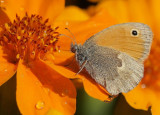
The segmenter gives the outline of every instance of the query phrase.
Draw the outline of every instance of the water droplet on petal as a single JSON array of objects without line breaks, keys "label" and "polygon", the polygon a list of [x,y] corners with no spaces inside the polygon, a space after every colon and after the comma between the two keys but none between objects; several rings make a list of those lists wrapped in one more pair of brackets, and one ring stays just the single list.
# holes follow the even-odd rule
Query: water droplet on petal
[{"label": "water droplet on petal", "polygon": [[0,0],[0,3],[1,5],[4,4],[4,0]]},{"label": "water droplet on petal", "polygon": [[6,69],[3,71],[7,72],[9,70]]},{"label": "water droplet on petal", "polygon": [[42,101],[38,101],[36,105],[36,108],[39,109],[43,109],[44,107],[44,102]]},{"label": "water droplet on petal", "polygon": [[62,97],[66,96],[67,94],[68,96],[69,91],[65,89],[61,94]]},{"label": "water droplet on petal", "polygon": [[69,25],[69,22],[66,22],[66,25]]},{"label": "water droplet on petal", "polygon": [[61,93],[61,96],[64,97],[66,95],[63,93]]},{"label": "water droplet on petal", "polygon": [[44,86],[41,88],[44,88],[45,92],[49,94],[51,93],[49,88],[45,88]]},{"label": "water droplet on petal", "polygon": [[0,8],[5,9],[5,1],[4,0],[0,0]]},{"label": "water droplet on petal", "polygon": [[64,104],[67,104],[66,100]]},{"label": "water droplet on petal", "polygon": [[143,88],[146,88],[146,86],[147,85],[143,84],[142,83],[141,88],[145,89]]}]

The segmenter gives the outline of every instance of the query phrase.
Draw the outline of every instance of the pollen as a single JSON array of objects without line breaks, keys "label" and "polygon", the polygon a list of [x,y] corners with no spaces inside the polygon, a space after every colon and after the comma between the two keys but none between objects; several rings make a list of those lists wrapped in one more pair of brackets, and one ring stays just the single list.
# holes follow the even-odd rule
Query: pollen
[{"label": "pollen", "polygon": [[19,53],[18,55],[17,53],[16,58],[19,59],[20,57]]},{"label": "pollen", "polygon": [[37,15],[34,15],[28,16],[27,12],[26,14],[22,19],[17,15],[16,14],[16,19],[12,22],[6,23],[3,30],[1,30],[0,43],[1,46],[12,48],[12,51],[14,51],[16,55],[15,56],[16,59],[35,59],[39,57],[41,56],[39,55],[44,55],[45,53],[54,49],[56,49],[56,42],[58,41],[59,37],[59,32],[57,32],[58,27],[52,28],[51,25],[48,24],[48,19],[44,20],[43,20],[41,16]]}]

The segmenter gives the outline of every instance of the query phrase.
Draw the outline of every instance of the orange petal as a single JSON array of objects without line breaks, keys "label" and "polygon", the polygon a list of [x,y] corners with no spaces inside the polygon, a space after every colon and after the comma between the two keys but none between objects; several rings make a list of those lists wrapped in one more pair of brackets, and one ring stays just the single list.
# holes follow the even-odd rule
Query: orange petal
[{"label": "orange petal", "polygon": [[153,104],[151,108],[152,115],[160,115],[160,108],[159,110],[160,104],[160,100],[159,99],[160,93],[157,93],[156,95],[156,99],[153,103],[152,101]]},{"label": "orange petal", "polygon": [[[50,23],[51,22],[54,21],[57,16],[61,13],[64,8],[65,4],[65,0],[40,0],[42,1],[41,6],[39,9],[39,14],[42,16],[44,16],[44,18],[49,18]],[[38,0],[37,0],[38,2],[40,1]],[[30,0],[32,1],[34,0]]]},{"label": "orange petal", "polygon": [[[62,51],[60,54],[56,53],[54,54],[56,55],[54,55],[56,59],[54,61],[52,61],[54,60],[47,60],[44,62],[57,72],[63,76],[65,76],[67,78],[76,78],[78,77],[74,75],[79,71],[79,67],[74,59],[74,57],[66,58],[62,56],[66,56],[64,55],[68,53]],[[56,61],[58,57],[61,59],[58,59],[58,61]],[[58,56],[59,54],[60,56]]]},{"label": "orange petal", "polygon": [[117,1],[113,0],[103,0],[105,1],[101,1],[96,7],[96,11],[99,11],[101,9],[106,9],[110,15],[114,17],[118,22],[119,23],[123,23],[129,21],[129,17],[128,6],[127,1],[121,0],[115,0]]},{"label": "orange petal", "polygon": [[137,109],[139,109],[148,110],[148,109],[152,104],[152,103],[155,99],[155,95],[152,90],[151,90],[148,88],[143,88],[143,87],[140,83],[138,86],[129,92],[127,93],[123,93],[123,94],[125,97],[128,103],[133,107]]},{"label": "orange petal", "polygon": [[148,0],[148,2],[145,0],[141,0],[137,2],[138,1],[132,0],[128,0],[130,1],[126,1],[129,3],[127,4],[129,13],[130,21],[139,22],[147,24],[150,26],[154,25],[153,24],[152,14],[151,10],[149,6],[150,4]]},{"label": "orange petal", "polygon": [[159,115],[160,113],[160,108],[159,110],[160,103],[159,99],[160,95],[160,93],[154,90],[147,87],[145,88],[141,86],[143,85],[139,84],[136,88],[131,91],[127,93],[123,93],[123,94],[125,97],[128,103],[133,107],[137,109],[149,110],[148,109],[150,106],[151,108],[152,114],[155,115]]},{"label": "orange petal", "polygon": [[[76,90],[74,86],[70,80],[62,76],[58,73],[43,62],[39,60],[40,61],[36,61],[31,64],[31,68],[32,72],[36,75],[43,85],[47,87],[53,91],[54,93],[55,94],[51,96],[54,98],[54,97],[59,99],[59,101],[57,99],[57,103],[59,102],[60,103],[64,110],[64,112],[68,114],[68,113],[73,114],[75,112],[76,100],[75,101],[76,95]],[[58,107],[58,103],[57,105],[56,103],[56,107]],[[41,71],[44,70],[46,71]],[[59,95],[54,95],[57,94]]]},{"label": "orange petal", "polygon": [[158,0],[151,0],[149,3],[150,7],[149,10],[153,12],[150,13],[151,20],[152,18],[154,25],[155,23],[155,28],[154,35],[155,33],[155,38],[159,40],[160,32],[159,34],[160,25],[160,21],[159,23],[160,17],[159,11],[160,9],[160,1]]},{"label": "orange petal", "polygon": [[7,60],[4,53],[3,52],[2,47],[0,47],[0,86],[8,80],[15,74],[17,67],[17,65],[15,64],[13,64],[7,61]]},{"label": "orange petal", "polygon": [[52,22],[56,16],[59,15],[60,12],[64,9],[64,5],[65,1],[63,0],[16,0],[16,4],[14,0],[5,0],[7,1],[3,1],[5,2],[3,3],[6,9],[7,10],[3,10],[7,13],[11,20],[15,19],[15,15],[17,14],[21,16],[21,17],[24,16],[25,12],[29,13],[30,14],[38,14],[44,17],[45,18],[50,18]]},{"label": "orange petal", "polygon": [[70,6],[66,7],[60,15],[61,16],[58,16],[56,20],[59,20],[57,21],[61,20],[65,20],[70,21],[68,20],[77,21],[84,21],[89,19],[89,15],[83,10],[75,6]]},{"label": "orange petal", "polygon": [[29,115],[36,114],[44,114],[48,112],[51,108],[58,111],[63,114],[68,115],[73,114],[75,111],[76,99],[75,101],[76,95],[76,91],[71,81],[68,79],[61,76],[56,72],[49,67],[47,65],[40,61],[36,61],[32,63],[31,64],[31,69],[26,67],[22,62],[21,60],[19,63],[17,75],[17,100],[18,106],[22,114],[31,114]]},{"label": "orange petal", "polygon": [[[141,22],[147,24],[151,26],[153,25],[153,21],[152,21],[153,19],[151,18],[153,15],[149,6],[151,3],[148,1],[147,3],[146,0],[141,0],[138,2],[135,0],[125,0],[127,1],[123,0],[113,0],[107,1],[108,0],[100,2],[97,6],[97,10],[102,9],[106,9],[109,13],[111,15],[120,23],[129,22]],[[156,0],[152,0],[154,1]],[[158,3],[157,4],[158,6]],[[159,9],[159,6],[158,7]],[[120,17],[122,18],[119,18]]]},{"label": "orange petal", "polygon": [[12,22],[15,18],[16,13],[17,14],[21,16],[23,16],[26,10],[24,9],[27,5],[26,6],[27,0],[15,0],[17,1],[11,0],[4,0],[3,5],[5,8],[4,12],[6,12],[6,13]]}]

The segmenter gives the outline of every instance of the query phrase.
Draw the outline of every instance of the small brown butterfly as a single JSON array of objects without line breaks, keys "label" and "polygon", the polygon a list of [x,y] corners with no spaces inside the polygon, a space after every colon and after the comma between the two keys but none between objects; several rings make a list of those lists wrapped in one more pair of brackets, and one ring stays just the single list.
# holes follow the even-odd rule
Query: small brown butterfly
[{"label": "small brown butterfly", "polygon": [[87,40],[86,41],[83,45],[75,44],[71,44],[71,51],[76,54],[75,55],[77,61],[81,67],[81,68],[79,72],[84,68],[86,69],[91,76],[96,82],[104,87],[110,94],[115,95],[116,95],[122,92],[127,92],[133,89],[141,80],[143,78],[144,68],[143,62],[147,57],[150,51],[151,44],[153,36],[152,33],[151,29],[146,25],[141,23],[124,23],[122,24],[118,24],[105,29],[94,35]]}]

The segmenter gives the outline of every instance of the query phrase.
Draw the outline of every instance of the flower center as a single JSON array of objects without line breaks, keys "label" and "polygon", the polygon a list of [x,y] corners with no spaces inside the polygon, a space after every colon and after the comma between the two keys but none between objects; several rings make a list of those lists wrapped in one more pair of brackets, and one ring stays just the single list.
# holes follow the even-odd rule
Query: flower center
[{"label": "flower center", "polygon": [[9,49],[12,54],[12,59],[13,57],[18,61],[19,59],[32,60],[43,55],[49,51],[53,51],[56,48],[55,45],[58,39],[59,35],[59,33],[55,31],[59,28],[57,27],[53,29],[52,30],[51,25],[48,25],[48,19],[44,21],[43,21],[41,16],[37,15],[34,15],[28,16],[27,12],[26,14],[21,20],[20,17],[16,15],[16,19],[12,22],[14,23],[6,23],[2,33],[1,32],[0,41],[0,45],[4,46],[5,48],[3,49]]}]

